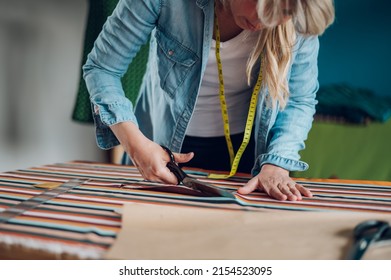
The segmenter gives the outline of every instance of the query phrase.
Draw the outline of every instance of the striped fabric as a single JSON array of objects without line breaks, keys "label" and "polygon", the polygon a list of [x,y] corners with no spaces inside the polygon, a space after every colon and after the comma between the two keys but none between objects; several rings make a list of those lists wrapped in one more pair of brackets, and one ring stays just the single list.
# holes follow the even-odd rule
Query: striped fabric
[{"label": "striped fabric", "polygon": [[[85,162],[68,162],[0,173],[0,212],[45,191],[34,185],[45,183],[62,183],[74,179],[89,179],[85,183],[39,206],[5,222],[0,224],[0,246],[21,246],[35,250],[44,250],[54,255],[67,254],[73,258],[92,259],[100,259],[113,243],[121,227],[121,217],[118,211],[124,203],[175,204],[178,208],[191,206],[202,207],[258,211],[270,210],[275,211],[288,210],[311,211],[356,211],[378,213],[391,213],[391,182],[331,180],[298,180],[310,189],[314,194],[314,198],[305,198],[300,202],[277,201],[268,197],[265,193],[256,192],[245,196],[236,193],[236,200],[219,197],[201,197],[195,192],[184,187],[145,182],[135,167]],[[232,191],[243,185],[250,177],[242,174],[228,180],[214,180],[205,178],[207,174],[201,170],[187,169],[188,173],[201,180]]]}]

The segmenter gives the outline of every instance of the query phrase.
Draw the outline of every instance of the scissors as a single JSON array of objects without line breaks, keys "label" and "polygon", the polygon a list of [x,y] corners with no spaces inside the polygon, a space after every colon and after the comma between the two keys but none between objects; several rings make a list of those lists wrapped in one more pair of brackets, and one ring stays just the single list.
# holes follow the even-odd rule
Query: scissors
[{"label": "scissors", "polygon": [[186,186],[194,190],[200,191],[202,193],[208,196],[218,196],[230,198],[235,200],[235,196],[230,192],[219,188],[207,183],[198,180],[186,174],[178,165],[175,160],[173,153],[165,146],[161,146],[167,153],[170,157],[170,162],[166,163],[168,168],[176,177],[178,181],[178,184],[182,182]]},{"label": "scissors", "polygon": [[355,227],[353,232],[354,236],[354,243],[347,255],[346,259],[351,260],[357,260],[361,259],[364,254],[371,244],[372,244],[389,239],[391,239],[391,228],[389,223],[385,221],[377,220],[370,220],[362,222]]}]

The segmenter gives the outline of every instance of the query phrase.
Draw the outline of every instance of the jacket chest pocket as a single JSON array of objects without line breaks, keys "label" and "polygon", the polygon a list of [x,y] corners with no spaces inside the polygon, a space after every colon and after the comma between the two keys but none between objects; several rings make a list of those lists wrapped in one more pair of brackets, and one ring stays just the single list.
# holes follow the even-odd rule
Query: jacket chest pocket
[{"label": "jacket chest pocket", "polygon": [[174,97],[176,91],[183,83],[192,67],[198,59],[198,56],[192,51],[174,39],[167,36],[161,31],[157,30],[156,34],[158,63],[158,71],[160,79],[160,86],[171,98]]}]

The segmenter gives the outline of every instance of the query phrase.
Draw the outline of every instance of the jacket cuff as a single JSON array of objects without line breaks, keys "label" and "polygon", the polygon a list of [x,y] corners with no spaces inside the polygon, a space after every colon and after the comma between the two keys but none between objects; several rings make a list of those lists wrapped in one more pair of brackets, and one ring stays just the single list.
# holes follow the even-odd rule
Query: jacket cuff
[{"label": "jacket cuff", "polygon": [[252,175],[255,176],[260,172],[261,167],[265,164],[270,164],[278,166],[285,169],[289,171],[304,171],[308,169],[309,165],[306,163],[302,161],[285,158],[274,154],[262,154],[257,158],[253,169],[252,170]]},{"label": "jacket cuff", "polygon": [[137,121],[134,115],[129,112],[133,111],[132,105],[129,100],[129,104],[102,105],[94,104],[92,102],[93,120],[94,118],[96,137],[96,141],[99,148],[104,149],[110,149],[120,144],[120,143],[112,131],[109,126],[122,122],[131,121],[137,125]]}]

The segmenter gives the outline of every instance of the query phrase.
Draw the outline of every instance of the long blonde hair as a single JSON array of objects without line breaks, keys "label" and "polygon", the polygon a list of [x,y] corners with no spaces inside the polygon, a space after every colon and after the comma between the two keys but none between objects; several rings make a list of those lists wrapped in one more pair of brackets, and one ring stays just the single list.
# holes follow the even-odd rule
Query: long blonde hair
[{"label": "long blonde hair", "polygon": [[[264,27],[261,31],[256,45],[247,63],[247,72],[248,82],[250,82],[253,69],[260,56],[262,61],[263,85],[267,86],[273,106],[278,101],[280,109],[285,108],[289,94],[289,89],[287,77],[292,56],[292,48],[295,44],[297,32],[306,36],[317,35],[321,35],[325,30],[334,20],[334,5],[333,0],[258,0],[257,11],[261,22]],[[279,24],[283,18],[288,15],[292,17],[282,24]],[[230,0],[220,0],[224,6],[228,7]]]}]

